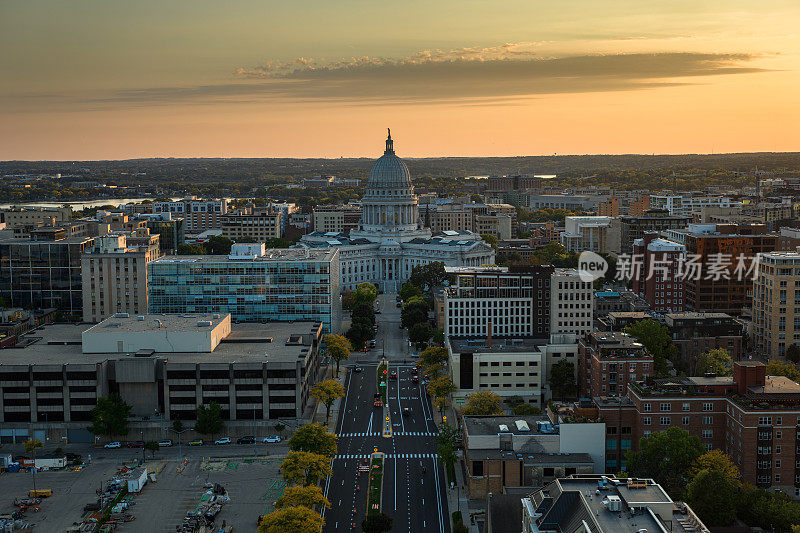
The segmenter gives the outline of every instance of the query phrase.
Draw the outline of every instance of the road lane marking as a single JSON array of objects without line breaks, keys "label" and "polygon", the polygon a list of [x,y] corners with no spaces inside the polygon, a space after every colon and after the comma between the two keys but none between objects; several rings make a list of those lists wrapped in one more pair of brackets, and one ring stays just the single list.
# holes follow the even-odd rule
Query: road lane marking
[{"label": "road lane marking", "polygon": [[435,479],[435,490],[437,498],[437,502],[439,514],[439,527],[440,533],[444,533],[443,513],[442,509],[442,505],[440,493],[440,487],[437,460],[434,456],[433,462]]}]

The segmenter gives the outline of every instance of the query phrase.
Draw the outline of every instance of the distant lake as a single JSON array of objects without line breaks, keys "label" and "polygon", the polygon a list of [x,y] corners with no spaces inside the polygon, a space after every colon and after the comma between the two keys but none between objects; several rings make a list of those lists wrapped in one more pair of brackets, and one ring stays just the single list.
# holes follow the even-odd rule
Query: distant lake
[{"label": "distant lake", "polygon": [[[19,202],[12,204],[6,203],[0,204],[0,208],[8,208],[14,205],[48,207],[60,207],[65,204],[71,205],[74,211],[79,211],[89,207],[98,207],[106,205],[113,205],[115,208],[122,204],[131,203],[140,203],[145,200],[153,200],[153,198],[126,198],[122,199],[112,198],[106,199],[77,202]],[[173,201],[180,199],[182,197],[173,197]]]}]

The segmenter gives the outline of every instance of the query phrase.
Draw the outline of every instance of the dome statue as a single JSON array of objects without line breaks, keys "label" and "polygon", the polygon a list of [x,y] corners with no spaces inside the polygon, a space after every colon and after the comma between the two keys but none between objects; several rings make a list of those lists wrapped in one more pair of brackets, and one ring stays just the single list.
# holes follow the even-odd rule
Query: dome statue
[{"label": "dome statue", "polygon": [[384,153],[380,158],[376,160],[371,169],[367,186],[367,189],[376,188],[411,188],[411,177],[407,166],[395,153],[393,149],[393,141],[389,130],[386,142],[386,148]]}]

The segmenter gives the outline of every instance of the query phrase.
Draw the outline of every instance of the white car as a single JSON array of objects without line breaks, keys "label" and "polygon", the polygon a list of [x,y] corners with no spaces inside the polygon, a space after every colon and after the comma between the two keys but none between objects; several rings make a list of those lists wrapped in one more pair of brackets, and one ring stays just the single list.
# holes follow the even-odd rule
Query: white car
[{"label": "white car", "polygon": [[262,439],[263,444],[264,443],[277,443],[281,442],[281,437],[279,436],[267,436]]},{"label": "white car", "polygon": [[222,438],[215,440],[214,443],[216,445],[220,445],[231,444],[231,438],[229,437],[222,437]]},{"label": "white car", "polygon": [[121,442],[117,441],[113,441],[115,442],[110,442],[104,445],[104,448],[120,448],[122,447]]}]

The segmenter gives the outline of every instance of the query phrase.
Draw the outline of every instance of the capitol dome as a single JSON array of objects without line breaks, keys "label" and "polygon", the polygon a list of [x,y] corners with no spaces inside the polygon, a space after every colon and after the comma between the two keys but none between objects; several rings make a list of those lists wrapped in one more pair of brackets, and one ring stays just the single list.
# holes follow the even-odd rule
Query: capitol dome
[{"label": "capitol dome", "polygon": [[411,189],[411,177],[407,165],[394,153],[393,146],[393,141],[389,132],[386,142],[386,148],[384,154],[378,159],[374,163],[370,171],[367,188],[393,188]]}]

